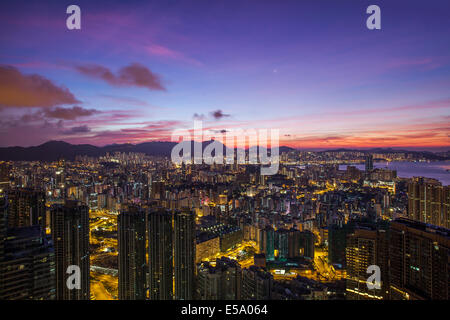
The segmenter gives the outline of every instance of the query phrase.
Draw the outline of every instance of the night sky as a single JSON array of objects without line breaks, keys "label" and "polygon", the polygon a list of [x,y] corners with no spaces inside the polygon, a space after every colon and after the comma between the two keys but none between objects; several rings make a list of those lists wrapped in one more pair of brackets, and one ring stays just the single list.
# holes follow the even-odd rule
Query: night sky
[{"label": "night sky", "polygon": [[[193,127],[194,118],[203,120],[203,126],[212,130],[224,130],[236,128],[280,128],[281,145],[310,149],[339,148],[403,147],[413,149],[442,150],[450,148],[450,1],[381,0],[247,1],[243,0],[147,1],[76,1],[2,1],[0,5],[0,146],[31,146],[53,140],[100,145],[130,142],[169,141],[173,130]],[[66,25],[66,7],[75,3],[81,7],[81,30],[67,30]],[[381,30],[368,30],[366,9],[371,3],[381,7]]]}]

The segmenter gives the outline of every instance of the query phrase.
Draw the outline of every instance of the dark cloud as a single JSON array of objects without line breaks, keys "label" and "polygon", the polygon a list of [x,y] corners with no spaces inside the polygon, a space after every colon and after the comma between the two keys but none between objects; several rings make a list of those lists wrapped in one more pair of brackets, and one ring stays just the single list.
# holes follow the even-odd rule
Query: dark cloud
[{"label": "dark cloud", "polygon": [[81,117],[90,116],[99,112],[100,111],[98,111],[94,109],[87,109],[77,106],[75,106],[71,108],[67,108],[55,107],[57,108],[43,110],[44,115],[49,118],[61,119],[66,120],[73,120],[79,117]]},{"label": "dark cloud", "polygon": [[[210,113],[210,118],[212,118],[216,120],[220,120],[222,118],[231,116],[229,114],[225,114],[222,112],[223,111],[219,109],[211,112]],[[203,114],[194,113],[193,118],[195,120],[204,120],[208,118]]]},{"label": "dark cloud", "polygon": [[193,118],[195,120],[204,120],[206,117],[202,114],[200,114],[194,113]]},{"label": "dark cloud", "polygon": [[231,115],[227,114],[225,114],[221,111],[223,110],[218,109],[218,110],[211,112],[211,115],[217,120],[218,120],[224,117],[228,117]]},{"label": "dark cloud", "polygon": [[94,109],[85,109],[81,107],[75,106],[71,108],[62,108],[58,107],[50,109],[43,108],[35,112],[30,112],[20,115],[10,115],[4,114],[0,122],[0,125],[5,128],[18,127],[25,125],[37,125],[42,124],[42,126],[47,126],[55,124],[60,129],[63,125],[63,120],[75,120],[80,117],[89,116],[100,112]]},{"label": "dark cloud", "polygon": [[224,129],[223,129],[221,130],[212,130],[213,133],[221,133],[223,134],[231,131]]},{"label": "dark cloud", "polygon": [[160,76],[154,73],[144,66],[138,63],[134,63],[122,68],[115,74],[109,69],[103,66],[94,64],[78,66],[75,67],[76,70],[87,76],[103,80],[112,85],[119,86],[133,86],[144,87],[153,90],[166,90],[161,81]]},{"label": "dark cloud", "polygon": [[44,120],[44,118],[42,114],[42,112],[37,112],[35,113],[28,113],[21,116],[20,119],[21,122],[26,123],[35,122]]},{"label": "dark cloud", "polygon": [[10,66],[0,66],[0,105],[6,107],[52,107],[67,104],[73,104],[79,102],[71,92],[66,88],[55,85],[52,81],[36,74],[24,75],[17,68]]},{"label": "dark cloud", "polygon": [[81,126],[73,127],[68,130],[62,132],[63,134],[68,135],[83,133],[87,133],[91,131],[89,127],[85,125]]}]

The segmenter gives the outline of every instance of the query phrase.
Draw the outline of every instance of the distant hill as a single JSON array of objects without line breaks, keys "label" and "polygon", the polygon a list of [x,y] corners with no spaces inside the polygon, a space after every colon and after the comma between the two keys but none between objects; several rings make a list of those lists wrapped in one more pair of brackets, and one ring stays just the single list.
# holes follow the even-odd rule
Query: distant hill
[{"label": "distant hill", "polygon": [[[162,156],[169,157],[173,147],[178,143],[174,142],[146,142],[138,144],[116,144],[99,147],[87,144],[75,145],[61,141],[50,141],[38,146],[28,147],[4,147],[0,148],[0,160],[8,161],[55,161],[61,159],[74,160],[77,155],[84,156],[97,157],[105,155],[106,153],[123,152],[128,152],[143,153],[150,156]],[[280,153],[295,150],[291,148],[283,146],[279,147]],[[206,141],[202,143],[202,151],[208,144],[212,141]],[[194,150],[192,145],[192,152]],[[225,155],[225,146],[224,153]]]}]

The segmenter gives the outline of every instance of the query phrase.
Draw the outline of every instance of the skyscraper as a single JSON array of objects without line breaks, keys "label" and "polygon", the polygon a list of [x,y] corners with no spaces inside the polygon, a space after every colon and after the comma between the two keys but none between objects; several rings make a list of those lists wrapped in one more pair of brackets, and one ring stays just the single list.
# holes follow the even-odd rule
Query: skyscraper
[{"label": "skyscraper", "polygon": [[308,230],[305,230],[300,233],[300,246],[302,250],[303,256],[309,258],[314,259],[315,245],[315,238],[314,233]]},{"label": "skyscraper", "polygon": [[288,244],[288,258],[297,258],[301,256],[301,245],[300,247],[301,241],[300,236],[301,231],[294,229],[290,229],[289,231]]},{"label": "skyscraper", "polygon": [[285,229],[278,229],[275,233],[275,245],[277,257],[277,259],[282,260],[288,259],[287,258],[289,254],[289,231]]},{"label": "skyscraper", "polygon": [[172,226],[173,222],[173,217],[170,211],[162,208],[151,208],[148,215],[148,235],[149,239],[148,244],[149,256],[149,294],[151,300],[171,300],[173,297],[173,230]]},{"label": "skyscraper", "polygon": [[[90,273],[89,248],[89,210],[87,206],[79,204],[77,201],[66,201],[65,205],[53,205],[51,209],[51,228],[55,250],[56,276],[56,299],[61,300],[90,300],[90,295],[89,279]],[[80,277],[81,289],[69,289],[66,282],[68,277],[67,268],[72,265],[78,266],[81,272]]]},{"label": "skyscraper", "polygon": [[389,242],[390,268],[390,291],[391,299],[425,299],[448,300],[450,296],[450,230],[415,221],[404,219],[399,219],[391,222],[391,241]]},{"label": "skyscraper", "polygon": [[140,208],[135,206],[131,206],[119,214],[118,219],[118,247],[119,269],[119,300],[144,300],[146,297],[146,261],[145,250],[146,246],[145,237],[145,212]]},{"label": "skyscraper", "polygon": [[174,291],[176,300],[189,300],[193,299],[195,277],[195,215],[193,211],[188,208],[184,208],[180,211],[175,211],[174,218],[174,266],[175,286]]},{"label": "skyscraper", "polygon": [[51,300],[55,298],[55,271],[54,252],[50,237],[45,234],[39,225],[25,227],[9,228],[6,232],[6,239],[1,245],[3,246],[0,261],[0,300],[16,300],[20,299],[43,300]]},{"label": "skyscraper", "polygon": [[1,192],[9,187],[9,168],[8,164],[2,161],[0,161],[0,192]]},{"label": "skyscraper", "polygon": [[371,154],[367,154],[365,158],[365,172],[366,178],[369,178],[370,176],[370,174],[373,169],[373,155]]},{"label": "skyscraper", "polygon": [[2,292],[5,285],[4,272],[3,267],[4,269],[4,265],[3,262],[5,259],[5,242],[7,229],[6,228],[7,201],[5,195],[2,193],[0,193],[0,292]]},{"label": "skyscraper", "polygon": [[7,202],[6,198],[3,193],[2,195],[0,192],[0,264],[4,258],[4,241],[6,237],[7,223],[7,219],[6,221],[7,215]]},{"label": "skyscraper", "polygon": [[259,230],[258,239],[260,252],[265,254],[266,256],[266,260],[270,261],[274,260],[275,256],[275,231],[269,226],[267,226],[263,229]]},{"label": "skyscraper", "polygon": [[45,230],[46,225],[45,202],[45,193],[42,191],[33,190],[33,189],[23,188],[19,189],[8,190],[8,213],[7,217],[8,222],[7,224],[9,228],[36,225],[40,225]]},{"label": "skyscraper", "polygon": [[412,220],[431,224],[449,229],[450,227],[450,186],[443,186],[437,180],[424,178],[413,178],[408,184],[408,217]]},{"label": "skyscraper", "polygon": [[[374,299],[384,299],[388,297],[387,292],[389,283],[388,278],[388,251],[387,246],[388,240],[386,230],[378,229],[374,225],[373,229],[365,228],[358,228],[351,234],[347,235],[346,262],[347,278],[346,289],[347,299],[353,300]],[[368,266],[379,266],[381,275],[380,288],[369,289],[367,285],[367,279],[371,276],[367,272]]]},{"label": "skyscraper", "polygon": [[352,223],[348,223],[343,225],[337,224],[330,225],[328,231],[328,263],[337,265],[340,267],[345,267],[346,263],[345,256],[345,251],[347,244],[347,235],[352,233],[355,227]]}]

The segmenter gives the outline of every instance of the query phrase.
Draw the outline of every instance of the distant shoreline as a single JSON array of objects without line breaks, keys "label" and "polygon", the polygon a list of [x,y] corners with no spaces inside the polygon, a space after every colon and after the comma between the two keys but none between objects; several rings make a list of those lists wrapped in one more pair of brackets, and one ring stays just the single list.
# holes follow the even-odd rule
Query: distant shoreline
[{"label": "distant shoreline", "polygon": [[[382,161],[374,162],[374,167],[375,169],[379,168],[395,170],[397,171],[397,176],[400,178],[409,178],[423,176],[423,177],[432,178],[439,180],[443,185],[450,185],[450,172],[446,171],[450,169],[450,160],[445,160],[443,161],[391,161],[393,162]],[[340,170],[345,170],[348,165],[354,166],[361,170],[364,170],[364,163],[354,164],[356,163],[351,163],[347,164],[340,164],[339,167]]]}]

